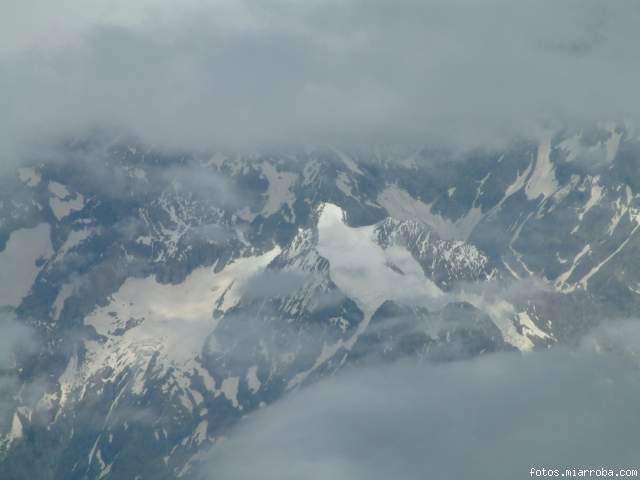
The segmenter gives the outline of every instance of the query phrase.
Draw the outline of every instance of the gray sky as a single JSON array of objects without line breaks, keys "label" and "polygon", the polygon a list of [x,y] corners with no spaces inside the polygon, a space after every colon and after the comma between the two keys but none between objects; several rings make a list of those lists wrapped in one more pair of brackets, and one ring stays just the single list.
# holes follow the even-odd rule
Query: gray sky
[{"label": "gray sky", "polygon": [[149,143],[190,148],[255,147],[285,143],[364,142],[373,139],[392,142],[419,141],[435,136],[459,145],[495,144],[516,133],[531,133],[541,121],[585,122],[638,117],[640,99],[634,92],[640,82],[638,57],[640,4],[633,1],[600,2],[589,0],[512,2],[504,0],[438,0],[412,1],[317,0],[298,2],[291,0],[141,1],[7,0],[0,18],[0,103],[3,109],[0,137],[5,164],[23,153],[23,147],[64,135],[78,136],[91,126],[108,126],[133,132]]}]

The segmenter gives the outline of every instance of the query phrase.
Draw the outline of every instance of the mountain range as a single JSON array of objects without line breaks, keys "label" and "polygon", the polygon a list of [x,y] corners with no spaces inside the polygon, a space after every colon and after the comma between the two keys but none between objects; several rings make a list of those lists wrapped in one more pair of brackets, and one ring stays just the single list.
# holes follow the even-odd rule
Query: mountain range
[{"label": "mountain range", "polygon": [[127,137],[92,136],[59,144],[54,154],[36,158],[0,178],[0,307],[7,326],[3,346],[16,354],[0,362],[0,477],[77,480],[195,478],[207,452],[223,443],[242,419],[307,386],[357,366],[406,361],[439,365],[498,352],[528,352],[576,345],[586,333],[613,319],[632,317],[640,306],[640,271],[631,267],[640,252],[640,137],[630,124],[600,124],[590,129],[549,131],[496,148],[457,152],[442,148],[378,148],[315,146],[256,152],[191,152],[162,150]]}]

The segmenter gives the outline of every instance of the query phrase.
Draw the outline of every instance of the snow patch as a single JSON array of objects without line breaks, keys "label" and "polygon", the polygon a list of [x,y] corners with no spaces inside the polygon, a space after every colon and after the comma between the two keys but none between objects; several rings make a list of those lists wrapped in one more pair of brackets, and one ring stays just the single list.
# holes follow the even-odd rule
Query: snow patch
[{"label": "snow patch", "polygon": [[532,320],[528,313],[525,311],[517,314],[519,322],[523,330],[525,335],[529,337],[535,337],[543,339],[547,339],[551,338],[550,335],[540,329]]},{"label": "snow patch", "polygon": [[240,258],[228,265],[220,272],[214,272],[214,267],[202,267],[195,270],[180,284],[160,284],[155,277],[129,278],[111,298],[107,305],[94,310],[84,322],[93,326],[99,334],[111,337],[106,346],[118,349],[161,351],[176,365],[180,366],[192,359],[201,351],[204,339],[215,327],[217,322],[213,317],[214,309],[225,311],[237,303],[242,286],[251,276],[267,266],[281,250],[277,247],[261,256]]},{"label": "snow patch", "polygon": [[66,186],[54,181],[50,181],[48,185],[48,189],[51,194],[58,198],[63,199],[69,197],[70,193]]},{"label": "snow patch", "polygon": [[352,191],[351,184],[351,180],[344,172],[340,171],[337,175],[336,181],[336,185],[341,192],[345,194],[345,196],[355,198]]},{"label": "snow patch", "polygon": [[565,285],[575,269],[579,264],[581,260],[585,255],[590,254],[591,250],[591,246],[588,244],[583,247],[583,248],[574,258],[570,267],[570,268],[556,278],[555,286],[563,291],[570,291],[573,289],[570,287],[565,287]]},{"label": "snow patch", "polygon": [[248,387],[252,394],[254,394],[261,388],[261,383],[257,375],[257,366],[254,365],[248,369],[246,378]]},{"label": "snow patch", "polygon": [[622,133],[615,130],[616,129],[611,125],[610,130],[610,135],[606,143],[606,162],[611,163],[615,158],[619,149]]},{"label": "snow patch", "polygon": [[618,225],[620,221],[629,210],[629,205],[633,196],[629,187],[627,186],[625,191],[626,197],[626,203],[623,203],[621,198],[616,199],[614,205],[615,211],[612,217],[609,225],[607,231],[610,236],[613,234]]},{"label": "snow patch", "polygon": [[376,242],[375,225],[353,228],[345,224],[343,210],[338,206],[326,203],[322,205],[317,227],[319,236],[317,248],[319,254],[329,261],[329,273],[332,280],[342,292],[353,299],[363,313],[363,319],[352,336],[346,340],[342,340],[330,345],[324,344],[321,352],[311,368],[294,376],[287,385],[287,389],[291,389],[305,380],[307,376],[343,348],[350,349],[367,329],[372,316],[382,303],[387,300],[414,303],[440,303],[445,294],[430,279],[426,278],[421,266],[404,247],[394,246],[384,249]]},{"label": "snow patch", "polygon": [[53,305],[53,309],[52,316],[53,320],[57,321],[64,307],[65,301],[73,294],[74,290],[74,286],[68,283],[63,285],[59,292]]},{"label": "snow patch", "polygon": [[192,436],[194,443],[198,445],[202,443],[207,439],[207,435],[208,423],[205,419],[199,423],[194,432]]},{"label": "snow patch", "polygon": [[23,299],[29,292],[42,267],[35,264],[40,259],[49,259],[53,253],[50,237],[50,224],[42,223],[33,228],[17,230],[11,233],[4,250],[0,252],[0,292],[0,304],[15,307],[19,306]]},{"label": "snow patch", "polygon": [[557,145],[558,147],[566,153],[566,162],[573,162],[581,152],[582,149],[581,144],[581,136],[577,134],[565,139]]},{"label": "snow patch", "polygon": [[58,382],[60,386],[60,398],[59,405],[60,409],[58,413],[60,412],[67,402],[76,380],[77,380],[78,366],[78,357],[76,352],[71,357],[63,374],[59,377]]},{"label": "snow patch", "polygon": [[33,167],[18,168],[18,176],[21,182],[25,183],[28,187],[37,187],[40,183],[42,178],[39,172]]},{"label": "snow patch", "polygon": [[375,242],[374,226],[351,228],[343,222],[343,210],[332,204],[324,204],[318,223],[319,240],[318,245],[318,253],[329,260],[331,278],[342,291],[354,300],[366,315],[372,315],[385,300],[412,301],[439,298],[444,294],[430,279],[426,278],[421,266],[404,247],[393,246],[385,250]]},{"label": "snow patch", "polygon": [[432,205],[413,198],[409,193],[395,185],[390,185],[378,196],[377,201],[388,213],[391,217],[402,220],[417,220],[433,228],[443,240],[467,240],[475,227],[482,220],[483,216],[480,207],[472,207],[466,215],[456,220],[452,221],[432,212]]},{"label": "snow patch", "polygon": [[505,341],[515,347],[522,351],[531,351],[535,346],[528,336],[519,332],[515,325],[514,320],[519,318],[512,304],[502,299],[489,299],[482,295],[471,293],[462,292],[458,295],[461,301],[466,301],[478,309],[486,312],[500,331]]},{"label": "snow patch", "polygon": [[528,199],[536,199],[541,195],[546,198],[554,193],[558,188],[558,183],[555,174],[555,167],[550,159],[551,141],[551,136],[547,133],[539,145],[534,169],[525,187],[525,193]]},{"label": "snow patch", "polygon": [[73,197],[67,188],[67,187],[57,182],[49,182],[48,187],[49,191],[53,195],[50,199],[49,204],[54,216],[60,221],[75,211],[79,211],[83,209],[85,204],[84,197],[77,192]]},{"label": "snow patch", "polygon": [[291,189],[299,176],[293,173],[277,171],[275,167],[268,162],[264,162],[261,167],[262,172],[269,182],[269,187],[266,193],[267,199],[266,203],[261,212],[262,216],[268,217],[276,213],[281,209],[283,205],[287,204],[293,213],[293,204],[295,201],[295,196]]},{"label": "snow patch", "polygon": [[23,427],[22,422],[19,417],[17,411],[13,416],[11,427],[10,435],[10,439],[13,440],[18,439],[23,437]]},{"label": "snow patch", "polygon": [[136,168],[131,168],[128,172],[130,177],[133,178],[144,181],[147,181],[147,176],[146,171],[138,167],[134,167]]},{"label": "snow patch", "polygon": [[225,398],[231,402],[234,408],[239,408],[239,403],[237,398],[239,386],[239,377],[230,377],[223,380],[220,388],[220,392],[225,396]]},{"label": "snow patch", "polygon": [[[218,321],[213,314],[215,310],[223,312],[237,303],[244,284],[250,277],[267,266],[280,252],[279,246],[261,255],[237,259],[218,272],[214,271],[215,266],[196,269],[181,284],[160,284],[155,277],[129,278],[108,300],[107,304],[96,308],[85,320],[85,324],[93,327],[102,339],[85,341],[86,353],[83,364],[79,365],[77,355],[72,357],[66,370],[59,380],[61,387],[61,404],[67,401],[71,392],[83,388],[99,374],[99,381],[109,383],[123,378],[124,372],[131,372],[125,377],[132,393],[141,394],[145,391],[147,378],[156,378],[169,373],[174,381],[167,384],[166,394],[176,395],[190,412],[194,407],[193,402],[201,403],[203,399],[191,387],[191,377],[199,374],[209,391],[215,391],[215,381],[200,363],[199,358],[208,335],[214,331]],[[233,384],[228,382],[222,387],[231,397]]]},{"label": "snow patch", "polygon": [[590,272],[581,279],[579,283],[581,287],[586,289],[589,280],[607,263],[614,257],[624,248],[634,235],[640,226],[640,224],[636,224],[636,226],[632,230],[627,238],[608,256],[601,262],[593,268],[592,268]]},{"label": "snow patch", "polygon": [[333,149],[334,152],[347,167],[353,172],[359,175],[365,175],[353,159],[343,152],[337,149]]},{"label": "snow patch", "polygon": [[96,231],[95,229],[91,228],[86,228],[79,230],[74,230],[70,232],[67,238],[56,254],[56,257],[59,259],[63,258],[68,252],[76,247],[81,244],[92,236]]},{"label": "snow patch", "polygon": [[590,196],[583,209],[578,214],[579,221],[581,221],[586,213],[592,208],[599,203],[602,198],[603,187],[598,184],[598,178],[597,176],[591,184]]}]

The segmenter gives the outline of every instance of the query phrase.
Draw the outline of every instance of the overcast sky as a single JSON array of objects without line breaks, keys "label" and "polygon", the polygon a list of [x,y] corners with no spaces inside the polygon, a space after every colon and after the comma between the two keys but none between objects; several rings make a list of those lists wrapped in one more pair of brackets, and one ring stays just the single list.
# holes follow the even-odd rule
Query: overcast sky
[{"label": "overcast sky", "polygon": [[358,0],[217,0],[154,1],[6,0],[0,18],[0,102],[3,112],[0,128],[5,162],[19,154],[16,148],[62,135],[81,135],[89,126],[113,127],[137,134],[145,141],[188,148],[245,147],[279,144],[385,141],[394,142],[419,141],[435,135],[459,144],[490,144],[550,119],[573,123],[637,117],[640,98],[633,93],[640,83],[637,48],[640,43],[640,3],[631,0],[608,2],[586,0],[564,1],[446,0],[402,1]]}]

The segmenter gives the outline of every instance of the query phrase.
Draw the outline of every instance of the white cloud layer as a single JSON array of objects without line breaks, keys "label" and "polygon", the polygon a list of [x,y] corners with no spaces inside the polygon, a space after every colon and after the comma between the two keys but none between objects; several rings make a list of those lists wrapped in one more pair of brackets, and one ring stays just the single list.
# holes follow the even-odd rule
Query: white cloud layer
[{"label": "white cloud layer", "polygon": [[636,50],[640,35],[637,25],[640,3],[629,1],[514,2],[503,0],[448,0],[406,1],[320,0],[297,2],[286,0],[153,1],[121,2],[64,0],[60,2],[8,0],[0,22],[0,101],[3,107],[0,138],[5,162],[23,153],[22,147],[63,135],[81,135],[88,127],[103,126],[129,131],[155,144],[193,148],[246,147],[280,144],[386,141],[422,143],[434,136],[462,145],[493,144],[543,119],[582,122],[638,117],[640,100],[633,93],[640,82],[640,69]]},{"label": "white cloud layer", "polygon": [[246,419],[223,444],[215,447],[199,478],[237,480],[260,478],[267,480],[317,479],[352,480],[422,479],[427,478],[502,479],[529,478],[530,468],[633,468],[637,459],[635,448],[640,423],[635,400],[640,391],[636,367],[615,359],[559,350],[527,355],[505,354],[433,367],[405,363],[361,369],[327,380],[301,391]]}]

